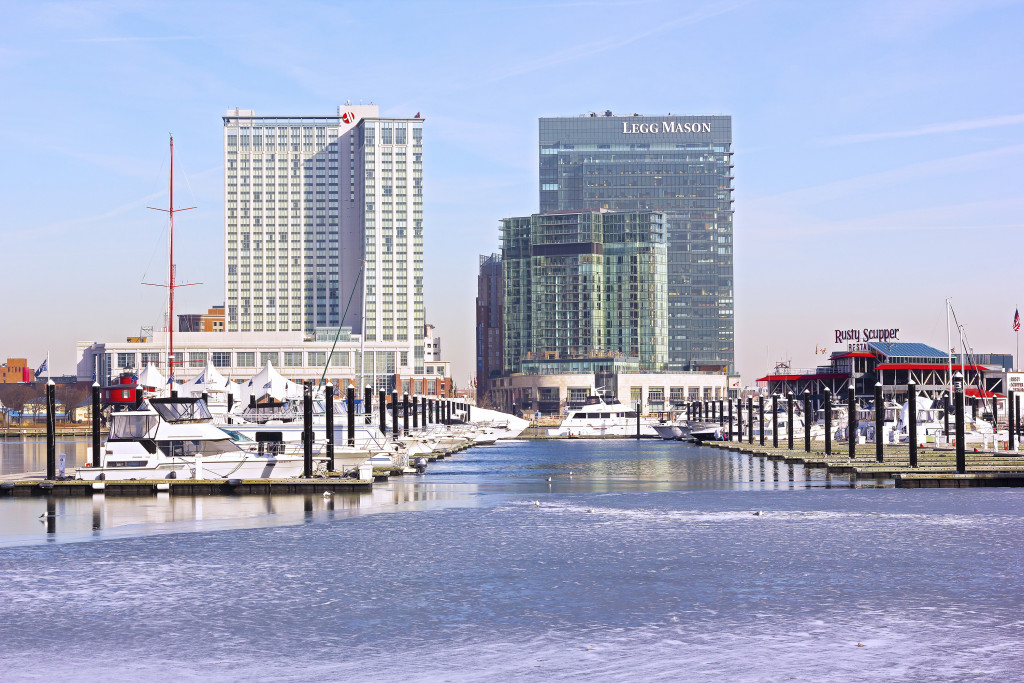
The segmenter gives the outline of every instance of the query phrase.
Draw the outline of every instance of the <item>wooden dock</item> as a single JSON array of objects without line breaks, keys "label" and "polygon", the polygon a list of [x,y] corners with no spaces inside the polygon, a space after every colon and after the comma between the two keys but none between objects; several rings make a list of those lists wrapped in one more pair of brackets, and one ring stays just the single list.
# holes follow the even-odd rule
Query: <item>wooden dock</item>
[{"label": "wooden dock", "polygon": [[776,448],[742,442],[705,442],[701,445],[747,454],[768,460],[801,465],[808,468],[825,470],[828,474],[850,476],[852,480],[892,480],[895,488],[943,488],[1024,486],[1024,454],[1011,451],[980,451],[969,450],[966,454],[966,473],[957,473],[955,449],[948,447],[918,447],[918,467],[911,467],[909,449],[906,445],[884,445],[882,463],[876,460],[875,445],[871,443],[857,445],[854,458],[849,458],[849,447],[847,443],[834,444],[831,455],[824,454],[824,442],[812,442],[810,453],[804,450],[802,439],[798,439],[793,450],[783,446]]},{"label": "wooden dock", "polygon": [[[365,492],[371,490],[374,481],[387,481],[389,477],[403,474],[402,468],[374,468],[373,479],[361,480],[335,475],[288,479],[210,479],[196,480],[182,479],[83,481],[74,479],[75,469],[70,469],[64,479],[46,480],[44,472],[36,472],[0,475],[0,496],[82,496],[101,495],[140,496],[161,493],[183,496],[218,495],[319,493],[330,492]],[[430,462],[440,461],[472,446],[465,445],[448,449],[435,451],[424,457]]]},{"label": "wooden dock", "polygon": [[0,481],[0,496],[52,496],[65,497],[101,495],[122,496],[142,496],[163,493],[179,496],[262,494],[279,494],[341,492],[365,492],[371,490],[373,481],[338,477],[321,477],[271,480],[267,479],[188,480],[182,479],[100,481],[96,482],[71,479],[45,480],[42,473],[28,473]]}]

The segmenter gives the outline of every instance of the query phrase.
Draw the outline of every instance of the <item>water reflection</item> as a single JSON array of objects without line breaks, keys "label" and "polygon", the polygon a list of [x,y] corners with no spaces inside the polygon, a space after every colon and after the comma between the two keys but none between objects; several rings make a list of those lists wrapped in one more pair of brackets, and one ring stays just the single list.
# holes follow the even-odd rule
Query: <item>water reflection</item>
[{"label": "water reflection", "polygon": [[[875,482],[852,483],[849,477],[827,475],[823,470],[728,451],[673,442],[616,440],[519,442],[472,449],[432,465],[426,476],[408,476],[377,484],[371,492],[194,496],[171,496],[167,491],[147,496],[121,496],[98,492],[90,498],[0,498],[0,545],[15,545],[49,540],[70,541],[121,536],[231,528],[245,528],[313,523],[347,515],[452,506],[484,506],[509,496],[557,496],[600,493],[662,492],[684,490],[731,490],[748,492],[879,485]],[[27,469],[35,469],[40,444],[21,445],[20,457],[9,442],[4,452],[8,465],[28,452]],[[72,442],[82,462],[86,454]]]},{"label": "water reflection", "polygon": [[150,496],[121,496],[98,493],[90,497],[70,497],[56,496],[0,499],[0,516],[4,521],[0,533],[0,546],[12,546],[54,541],[77,541],[98,538],[220,529],[280,526],[314,522],[351,514],[398,511],[449,504],[472,495],[475,487],[395,484],[377,484],[373,492],[194,496],[173,496],[164,491]]},{"label": "water reflection", "polygon": [[[12,436],[7,438],[0,438],[0,475],[44,471],[46,467],[46,438]],[[91,444],[89,439],[65,439],[56,441],[56,452],[58,459],[61,453],[66,454],[66,464],[68,468],[83,466],[88,462],[88,450]]]}]

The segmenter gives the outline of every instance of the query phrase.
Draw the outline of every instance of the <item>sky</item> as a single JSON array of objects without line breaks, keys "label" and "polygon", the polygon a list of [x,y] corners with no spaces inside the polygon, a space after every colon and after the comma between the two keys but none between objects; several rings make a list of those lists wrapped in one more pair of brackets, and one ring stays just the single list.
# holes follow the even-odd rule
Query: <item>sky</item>
[{"label": "sky", "polygon": [[0,38],[0,359],[24,357],[37,366],[49,350],[54,373],[73,373],[76,340],[112,341],[163,324],[165,290],[140,283],[166,281],[166,217],[146,206],[167,206],[167,134],[175,134],[176,205],[199,207],[175,219],[177,281],[203,283],[177,291],[176,312],[201,312],[223,301],[223,161],[221,117],[229,107],[252,108],[259,114],[332,114],[345,101],[379,104],[382,116],[424,116],[425,303],[457,382],[464,387],[474,370],[474,304],[478,255],[499,251],[499,219],[538,211],[538,118],[612,109],[615,113],[732,115],[734,151],[736,367],[748,385],[781,360],[805,368],[826,360],[814,350],[835,348],[834,329],[900,328],[899,339],[945,347],[947,296],[975,352],[1015,353],[1013,314],[1024,301],[1021,271],[1024,219],[1024,5],[1008,1],[714,2],[591,0],[555,2],[131,2],[1,2]]}]

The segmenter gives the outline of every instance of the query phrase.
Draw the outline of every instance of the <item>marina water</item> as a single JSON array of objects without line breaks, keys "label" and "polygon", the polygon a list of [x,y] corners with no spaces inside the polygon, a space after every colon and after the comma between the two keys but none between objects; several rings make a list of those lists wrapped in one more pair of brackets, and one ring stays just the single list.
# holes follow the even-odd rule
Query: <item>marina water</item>
[{"label": "marina water", "polygon": [[709,679],[1016,679],[1024,661],[1024,499],[1014,489],[908,490],[861,488],[789,465],[674,442],[571,440],[509,443],[471,449],[430,467],[428,474],[376,485],[373,494],[169,498],[0,499],[0,675],[1,679],[268,679],[426,680]]}]

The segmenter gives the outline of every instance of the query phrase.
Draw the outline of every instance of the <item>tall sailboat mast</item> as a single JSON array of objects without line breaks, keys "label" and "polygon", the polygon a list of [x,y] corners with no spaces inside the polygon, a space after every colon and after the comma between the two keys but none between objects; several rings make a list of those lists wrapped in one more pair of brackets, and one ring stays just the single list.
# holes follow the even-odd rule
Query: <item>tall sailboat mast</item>
[{"label": "tall sailboat mast", "polygon": [[168,291],[168,315],[167,320],[168,342],[168,355],[167,359],[168,379],[169,383],[173,383],[174,377],[174,342],[173,338],[174,318],[174,291],[176,287],[196,285],[201,283],[193,283],[177,284],[175,280],[176,269],[174,259],[174,213],[189,210],[196,208],[196,206],[174,209],[174,150],[173,135],[170,135],[170,160],[169,201],[168,208],[148,207],[150,209],[167,212],[169,219],[168,248],[168,279],[166,285],[157,285],[153,283],[142,283],[149,285],[166,287]]}]

